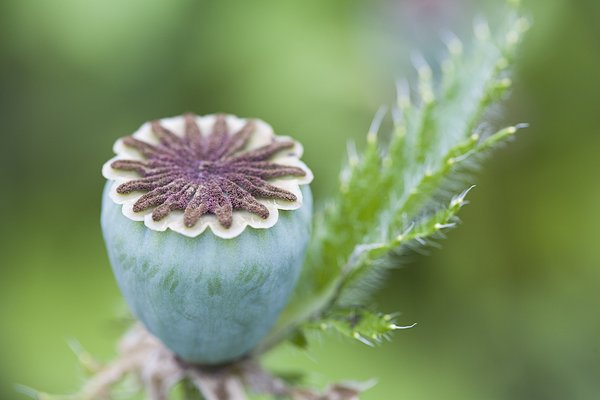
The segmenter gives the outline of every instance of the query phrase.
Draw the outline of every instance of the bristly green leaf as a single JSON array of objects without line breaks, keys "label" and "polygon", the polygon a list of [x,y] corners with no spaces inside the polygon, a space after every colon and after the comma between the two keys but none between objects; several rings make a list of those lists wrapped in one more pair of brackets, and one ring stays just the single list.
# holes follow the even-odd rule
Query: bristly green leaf
[{"label": "bristly green leaf", "polygon": [[373,280],[372,274],[377,273],[377,263],[382,261],[382,258],[394,250],[401,251],[407,248],[414,248],[428,244],[431,240],[442,236],[443,231],[455,227],[458,221],[455,214],[468,202],[464,199],[473,186],[453,198],[447,205],[419,218],[417,222],[410,225],[401,233],[384,242],[360,245],[356,249],[342,273],[344,278],[336,289],[335,297],[340,305],[354,302],[361,296],[355,293],[357,289],[361,292],[367,291],[361,283]]},{"label": "bristly green leaf", "polygon": [[306,324],[302,327],[307,331],[314,330],[326,332],[332,330],[344,336],[370,346],[381,343],[384,339],[388,339],[391,332],[396,330],[412,328],[415,324],[408,326],[400,326],[395,323],[393,315],[388,314],[376,313],[360,308],[346,308],[342,309],[335,309],[325,315],[320,319]]},{"label": "bristly green leaf", "polygon": [[465,189],[471,185],[465,181],[465,172],[473,171],[483,155],[515,134],[522,125],[502,129],[492,134],[480,124],[486,110],[505,95],[511,84],[509,76],[519,42],[528,25],[528,21],[520,17],[516,9],[509,8],[504,22],[492,32],[484,20],[475,22],[472,44],[466,50],[458,38],[450,34],[444,37],[448,56],[441,66],[441,78],[434,82],[432,69],[420,55],[413,60],[418,76],[416,87],[412,91],[407,83],[398,84],[398,100],[392,111],[394,128],[388,143],[384,144],[378,139],[378,131],[385,112],[378,112],[368,133],[365,147],[361,155],[353,145],[349,145],[348,164],[342,171],[339,193],[316,218],[313,238],[307,254],[307,260],[294,294],[271,335],[263,346],[267,348],[288,335],[304,321],[313,320],[337,307],[359,304],[374,278],[397,264],[389,257],[390,253],[416,248],[443,236],[442,232],[458,223],[456,214],[464,203]]}]

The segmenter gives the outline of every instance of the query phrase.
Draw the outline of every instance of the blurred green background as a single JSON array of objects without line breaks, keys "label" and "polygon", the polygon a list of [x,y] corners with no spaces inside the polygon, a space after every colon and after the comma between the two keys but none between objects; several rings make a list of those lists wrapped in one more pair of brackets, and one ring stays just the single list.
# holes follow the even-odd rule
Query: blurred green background
[{"label": "blurred green background", "polygon": [[[281,133],[294,135],[306,145],[305,159],[318,176],[313,185],[318,202],[334,191],[347,139],[363,137],[379,104],[392,102],[395,79],[412,75],[407,58],[415,49],[433,60],[441,54],[438,32],[451,29],[467,39],[473,16],[480,14],[494,20],[499,4],[464,0],[289,1],[105,0],[3,0],[0,4],[0,247],[0,399],[21,398],[11,388],[16,381],[50,392],[71,392],[81,382],[77,364],[65,341],[73,337],[102,359],[110,359],[121,328],[122,301],[112,277],[99,230],[100,165],[111,156],[112,141],[131,132],[145,120],[192,111],[202,114],[220,111],[266,119]],[[461,219],[465,222],[429,257],[415,257],[413,263],[394,272],[374,300],[383,312],[401,311],[400,323],[419,323],[414,329],[397,333],[392,342],[374,350],[333,337],[325,337],[306,354],[288,347],[268,356],[267,364],[280,370],[307,370],[309,382],[377,377],[379,384],[364,395],[364,399],[600,399],[600,186],[597,179],[600,172],[600,1],[529,1],[524,6],[534,23],[521,52],[512,96],[494,118],[504,124],[528,121],[532,126],[488,161]]]}]

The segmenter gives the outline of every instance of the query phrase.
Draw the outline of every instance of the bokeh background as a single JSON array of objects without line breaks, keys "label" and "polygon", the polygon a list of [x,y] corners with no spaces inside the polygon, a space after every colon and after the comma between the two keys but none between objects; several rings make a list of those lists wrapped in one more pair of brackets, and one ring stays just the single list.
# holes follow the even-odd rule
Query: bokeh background
[{"label": "bokeh background", "polygon": [[[378,106],[392,102],[395,79],[411,75],[408,55],[417,50],[433,61],[440,53],[439,31],[451,30],[468,39],[473,16],[497,17],[498,2],[467,0],[282,1],[114,0],[2,0],[0,10],[0,399],[18,399],[11,385],[18,382],[51,392],[70,392],[80,384],[81,374],[65,342],[74,337],[101,359],[110,359],[122,327],[123,304],[108,265],[99,228],[100,165],[110,157],[113,140],[129,133],[146,120],[193,111],[202,114],[221,111],[266,119],[281,133],[293,134],[305,143],[307,162],[318,176],[313,185],[318,202],[333,192],[347,139],[363,137]],[[374,300],[383,312],[401,311],[400,323],[419,323],[414,329],[397,333],[392,342],[375,349],[326,336],[307,354],[287,347],[267,357],[273,369],[307,371],[309,382],[378,378],[379,384],[364,395],[364,399],[600,399],[600,182],[600,2],[593,0],[524,1],[534,24],[522,48],[515,74],[515,89],[496,119],[506,124],[528,121],[532,126],[488,161],[461,216],[464,223],[437,249],[392,274]]]}]

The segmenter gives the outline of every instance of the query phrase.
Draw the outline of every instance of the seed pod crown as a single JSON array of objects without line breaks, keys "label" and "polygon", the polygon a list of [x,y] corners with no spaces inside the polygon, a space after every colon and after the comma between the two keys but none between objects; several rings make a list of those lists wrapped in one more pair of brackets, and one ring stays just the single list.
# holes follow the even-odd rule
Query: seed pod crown
[{"label": "seed pod crown", "polygon": [[230,115],[212,115],[201,117],[187,114],[183,116],[154,121],[145,124],[132,135],[118,140],[114,148],[116,156],[103,166],[103,175],[114,182],[110,192],[111,199],[122,206],[123,214],[132,220],[143,221],[149,229],[163,231],[168,228],[191,237],[199,236],[208,226],[218,237],[229,238],[237,236],[249,225],[254,228],[269,228],[277,222],[279,210],[299,209],[303,201],[299,185],[310,183],[313,177],[311,171],[299,159],[302,154],[302,146],[291,138],[274,136],[271,126],[259,120],[246,120]]}]

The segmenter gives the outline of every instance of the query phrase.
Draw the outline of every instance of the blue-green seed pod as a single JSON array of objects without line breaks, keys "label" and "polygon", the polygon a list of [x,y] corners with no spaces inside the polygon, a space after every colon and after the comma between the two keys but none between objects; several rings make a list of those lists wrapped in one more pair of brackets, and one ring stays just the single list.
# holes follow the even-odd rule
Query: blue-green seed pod
[{"label": "blue-green seed pod", "polygon": [[258,120],[246,121],[230,116],[199,117],[188,115],[146,124],[130,137],[122,139],[115,146],[116,157],[104,165],[103,173],[109,180],[103,194],[101,223],[111,265],[118,284],[131,310],[146,328],[182,359],[197,364],[220,364],[240,358],[249,353],[268,333],[291,294],[303,263],[312,217],[312,198],[308,184],[312,178],[310,171],[299,159],[301,148],[295,141],[274,136],[268,125]]}]

